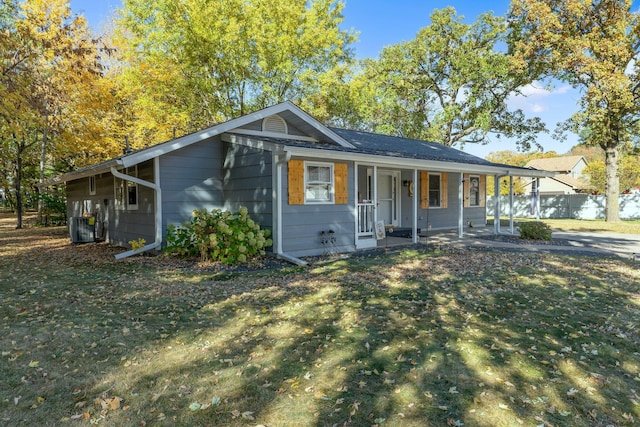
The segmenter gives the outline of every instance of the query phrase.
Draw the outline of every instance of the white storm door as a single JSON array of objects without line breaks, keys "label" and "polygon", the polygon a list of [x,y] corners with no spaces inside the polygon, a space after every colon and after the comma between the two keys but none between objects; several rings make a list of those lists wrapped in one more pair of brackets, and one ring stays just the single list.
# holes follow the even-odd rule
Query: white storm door
[{"label": "white storm door", "polygon": [[385,225],[390,225],[395,227],[399,226],[399,222],[400,214],[399,210],[400,206],[398,197],[399,193],[400,175],[400,171],[393,171],[379,170],[377,178],[377,221],[383,220]]}]

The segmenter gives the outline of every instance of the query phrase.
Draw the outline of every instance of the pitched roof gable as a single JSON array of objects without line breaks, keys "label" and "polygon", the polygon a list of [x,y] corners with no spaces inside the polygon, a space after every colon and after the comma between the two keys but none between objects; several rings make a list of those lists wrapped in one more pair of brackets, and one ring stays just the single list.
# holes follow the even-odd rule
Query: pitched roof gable
[{"label": "pitched roof gable", "polygon": [[349,143],[304,111],[289,101],[285,102],[245,115],[191,134],[156,145],[125,156],[121,157],[123,166],[128,167],[190,145],[230,131],[236,130],[244,125],[260,120],[273,115],[282,113],[289,114],[299,118],[310,127],[325,137],[325,139],[341,146],[350,147]]},{"label": "pitched roof gable", "polygon": [[569,186],[576,190],[584,190],[593,188],[589,185],[577,179],[565,174],[558,174],[551,178],[557,181]]},{"label": "pitched roof gable", "polygon": [[48,186],[109,171],[111,167],[130,167],[216,136],[233,134],[243,136],[248,130],[242,128],[276,114],[288,121],[295,122],[297,128],[313,137],[296,140],[296,135],[285,135],[258,133],[257,138],[263,141],[276,143],[285,146],[307,149],[328,150],[359,155],[371,155],[386,159],[400,158],[419,161],[427,160],[444,163],[448,167],[454,168],[453,164],[461,164],[476,165],[475,170],[490,173],[512,173],[517,172],[523,176],[550,176],[548,172],[535,173],[530,169],[495,163],[486,160],[441,144],[399,137],[327,127],[291,102],[287,101],[199,131],[130,153],[53,178],[38,186]]},{"label": "pitched roof gable", "polygon": [[586,162],[583,156],[579,155],[573,156],[564,156],[548,158],[535,159],[528,162],[525,166],[531,168],[559,172],[569,172],[582,160]]}]

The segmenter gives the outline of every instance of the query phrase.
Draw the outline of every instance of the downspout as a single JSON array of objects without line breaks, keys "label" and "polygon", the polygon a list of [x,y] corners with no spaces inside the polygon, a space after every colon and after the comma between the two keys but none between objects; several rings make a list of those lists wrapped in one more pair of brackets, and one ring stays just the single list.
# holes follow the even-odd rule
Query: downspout
[{"label": "downspout", "polygon": [[276,154],[276,162],[275,203],[277,211],[275,217],[275,243],[276,257],[300,266],[306,266],[308,263],[300,259],[283,252],[283,225],[282,210],[283,204],[282,189],[283,177],[282,169],[283,165],[289,161],[291,157],[291,153],[286,151],[283,153]]},{"label": "downspout", "polygon": [[121,173],[115,167],[111,166],[111,172],[114,177],[128,181],[153,189],[155,192],[155,242],[144,246],[135,250],[130,250],[116,255],[115,259],[121,259],[147,251],[161,248],[162,240],[162,208],[161,191],[159,181],[160,176],[159,169],[159,159],[157,156],[154,160],[154,177],[156,183],[145,181],[138,178]]}]

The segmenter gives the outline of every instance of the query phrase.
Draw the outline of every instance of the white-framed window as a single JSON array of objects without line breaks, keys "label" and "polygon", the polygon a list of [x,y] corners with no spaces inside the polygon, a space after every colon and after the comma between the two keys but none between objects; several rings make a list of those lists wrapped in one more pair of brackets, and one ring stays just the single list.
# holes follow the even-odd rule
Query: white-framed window
[{"label": "white-framed window", "polygon": [[333,163],[310,162],[305,162],[305,203],[334,203],[334,167]]},{"label": "white-framed window", "polygon": [[480,176],[469,176],[469,206],[480,206]]},{"label": "white-framed window", "polygon": [[96,176],[94,175],[89,177],[89,195],[95,195],[96,193]]},{"label": "white-framed window", "polygon": [[118,178],[114,177],[114,204],[116,210],[125,210],[126,206],[125,200],[124,181]]},{"label": "white-framed window", "polygon": [[82,212],[83,216],[86,215],[91,215],[95,213],[94,205],[92,200],[88,199],[84,200],[83,201],[83,210]]},{"label": "white-framed window", "polygon": [[[138,200],[139,196],[137,183],[114,177],[114,189],[115,193],[114,196],[116,209],[121,210],[138,210]],[[123,173],[137,178],[137,165],[126,169]]]},{"label": "white-framed window", "polygon": [[434,174],[430,173],[428,183],[428,193],[429,207],[441,207],[441,195],[442,189],[441,174],[438,173]]}]

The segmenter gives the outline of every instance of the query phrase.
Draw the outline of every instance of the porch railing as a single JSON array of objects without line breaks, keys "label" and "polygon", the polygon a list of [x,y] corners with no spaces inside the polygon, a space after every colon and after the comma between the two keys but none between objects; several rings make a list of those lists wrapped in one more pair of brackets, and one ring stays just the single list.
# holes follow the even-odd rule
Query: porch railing
[{"label": "porch railing", "polygon": [[370,236],[374,236],[374,215],[375,203],[358,203],[358,237]]}]

